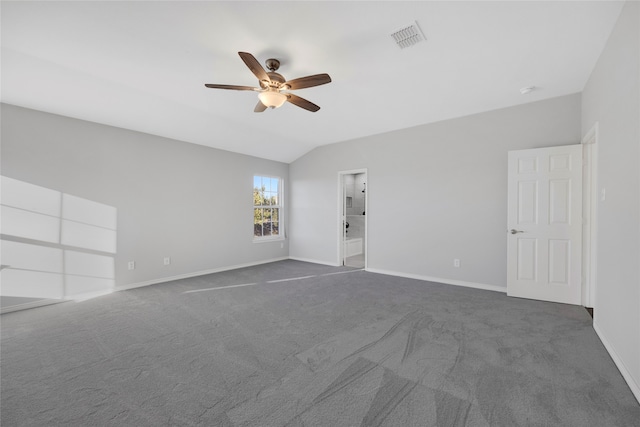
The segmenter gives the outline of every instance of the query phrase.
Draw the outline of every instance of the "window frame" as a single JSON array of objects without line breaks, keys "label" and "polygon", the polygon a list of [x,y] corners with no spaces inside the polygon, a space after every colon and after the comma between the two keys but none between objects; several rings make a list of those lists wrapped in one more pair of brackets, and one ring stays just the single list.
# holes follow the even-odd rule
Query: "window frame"
[{"label": "window frame", "polygon": [[[255,184],[256,178],[260,178],[262,180],[266,178],[272,180],[277,178],[278,182],[277,199],[278,203],[274,205],[260,205],[252,204],[252,210],[254,221],[254,226],[253,243],[261,243],[285,240],[284,225],[284,181],[283,177],[266,174],[256,174],[253,175],[252,195],[253,197],[253,192],[256,188]],[[269,235],[255,236],[255,210],[258,209],[266,209],[264,208],[278,209],[278,235]]]}]

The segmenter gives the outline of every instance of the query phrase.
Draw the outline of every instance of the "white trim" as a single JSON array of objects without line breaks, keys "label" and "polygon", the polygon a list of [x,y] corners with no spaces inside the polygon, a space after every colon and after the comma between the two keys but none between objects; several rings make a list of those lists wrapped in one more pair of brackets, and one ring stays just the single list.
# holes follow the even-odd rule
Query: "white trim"
[{"label": "white trim", "polygon": [[155,279],[126,285],[116,286],[113,291],[120,291],[133,289],[167,282],[205,275],[231,270],[265,264],[289,259],[289,257],[280,257],[267,260],[258,261],[211,269],[162,278]]},{"label": "white trim", "polygon": [[582,267],[583,271],[582,298],[581,302],[584,307],[595,307],[595,300],[597,281],[597,233],[598,229],[597,218],[597,210],[599,201],[598,178],[597,168],[598,162],[598,149],[599,125],[597,121],[590,130],[586,133],[581,142],[583,146],[583,225],[583,252]]},{"label": "white trim", "polygon": [[413,279],[421,280],[425,281],[471,288],[504,293],[508,290],[504,287],[480,283],[463,281],[450,279],[440,278],[415,274],[371,268],[367,268],[366,271],[374,273],[382,274]]},{"label": "white trim", "polygon": [[637,400],[640,404],[640,386],[634,379],[629,370],[626,366],[621,357],[619,357],[613,346],[608,341],[595,320],[594,319],[593,326],[594,330],[617,367],[623,377]]},{"label": "white trim", "polygon": [[20,304],[13,305],[5,307],[0,308],[0,314],[4,314],[28,309],[35,308],[62,303],[68,302],[71,300],[52,300],[48,299],[46,300],[42,300]]},{"label": "white trim", "polygon": [[297,261],[312,263],[330,266],[337,267],[341,266],[341,264],[333,263],[325,261],[312,259],[296,257],[291,256],[287,258],[289,259]]},{"label": "white trim", "polygon": [[254,237],[252,243],[263,243],[276,242],[280,242],[285,240],[284,236],[273,237],[275,236],[265,236],[263,237]]},{"label": "white trim", "polygon": [[69,299],[75,302],[80,302],[98,297],[111,294],[112,293],[116,291],[116,290],[117,289],[114,288],[110,289],[91,292],[88,292],[76,295]]}]

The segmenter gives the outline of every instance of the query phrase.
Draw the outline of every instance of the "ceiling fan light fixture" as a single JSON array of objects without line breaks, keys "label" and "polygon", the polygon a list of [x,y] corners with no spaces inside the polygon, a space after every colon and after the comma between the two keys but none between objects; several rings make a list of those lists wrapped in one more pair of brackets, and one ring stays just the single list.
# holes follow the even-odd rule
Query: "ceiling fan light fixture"
[{"label": "ceiling fan light fixture", "polygon": [[286,102],[287,96],[283,94],[276,90],[267,90],[259,93],[258,97],[261,103],[267,107],[272,108],[277,108],[281,106]]}]

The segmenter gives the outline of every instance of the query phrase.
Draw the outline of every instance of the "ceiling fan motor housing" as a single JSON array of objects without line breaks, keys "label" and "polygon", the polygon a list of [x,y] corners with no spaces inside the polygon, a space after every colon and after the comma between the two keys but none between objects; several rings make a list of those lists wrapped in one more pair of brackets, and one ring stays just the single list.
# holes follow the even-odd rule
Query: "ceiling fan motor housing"
[{"label": "ceiling fan motor housing", "polygon": [[279,73],[275,73],[274,71],[267,73],[271,81],[268,82],[263,80],[260,81],[260,86],[262,89],[266,89],[270,88],[278,90],[283,89],[282,84],[286,81],[283,75]]},{"label": "ceiling fan motor housing", "polygon": [[272,58],[265,60],[265,65],[269,71],[267,74],[272,82],[260,82],[260,85],[265,89],[270,87],[277,90],[280,89],[282,84],[286,81],[284,77],[280,74],[274,71],[279,69],[280,64],[279,60]]},{"label": "ceiling fan motor housing", "polygon": [[272,83],[276,83],[278,85],[273,85],[278,87],[281,85],[286,81],[284,77],[280,74],[275,72],[270,72],[268,73],[267,73]]}]

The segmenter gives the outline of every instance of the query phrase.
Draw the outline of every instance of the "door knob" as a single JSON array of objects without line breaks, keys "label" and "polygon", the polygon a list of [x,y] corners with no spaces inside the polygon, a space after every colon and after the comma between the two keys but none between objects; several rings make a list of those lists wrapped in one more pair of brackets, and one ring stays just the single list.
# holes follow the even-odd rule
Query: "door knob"
[{"label": "door knob", "polygon": [[524,233],[524,231],[512,229],[510,231],[511,234]]}]

